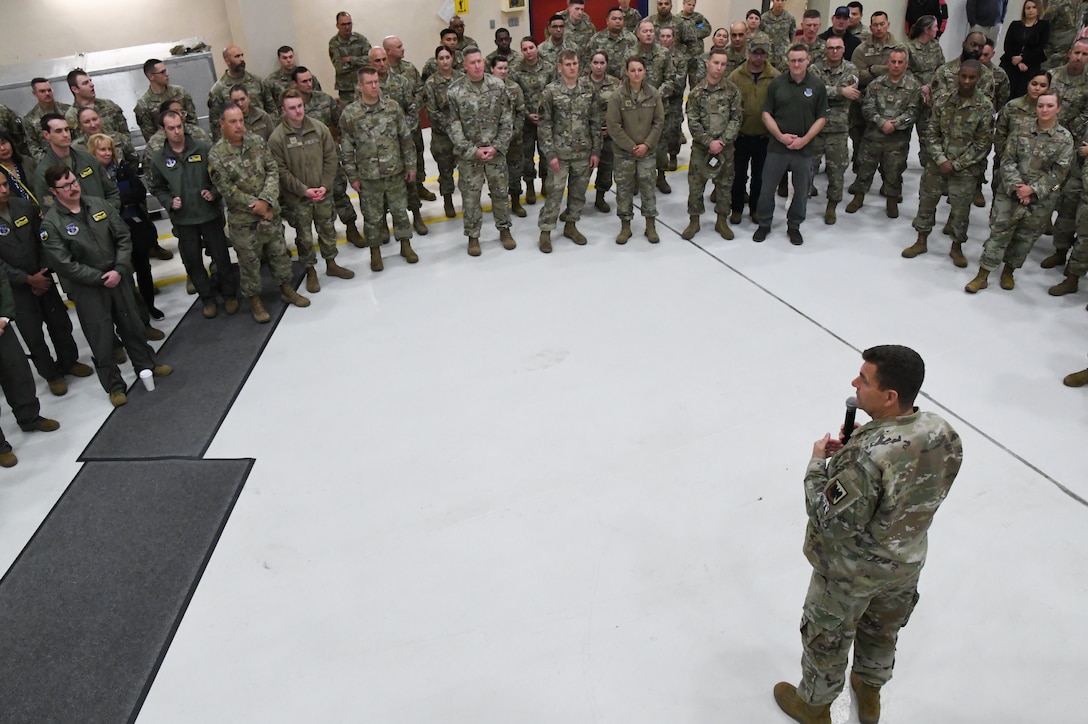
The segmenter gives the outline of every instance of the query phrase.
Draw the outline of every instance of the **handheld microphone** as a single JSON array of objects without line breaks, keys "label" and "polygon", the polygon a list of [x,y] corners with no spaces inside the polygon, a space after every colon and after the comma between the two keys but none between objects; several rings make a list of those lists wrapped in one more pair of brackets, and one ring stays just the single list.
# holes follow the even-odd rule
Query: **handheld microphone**
[{"label": "handheld microphone", "polygon": [[845,418],[843,426],[843,432],[842,443],[845,445],[849,440],[854,430],[857,405],[857,397],[851,396],[845,400],[846,409]]}]

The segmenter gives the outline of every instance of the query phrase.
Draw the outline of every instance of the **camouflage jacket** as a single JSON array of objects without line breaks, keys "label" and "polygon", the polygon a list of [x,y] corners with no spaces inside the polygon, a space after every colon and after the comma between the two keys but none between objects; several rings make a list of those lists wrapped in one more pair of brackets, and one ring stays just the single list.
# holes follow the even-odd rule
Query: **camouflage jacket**
[{"label": "camouflage jacket", "polygon": [[600,132],[601,120],[594,84],[584,77],[578,77],[573,88],[568,88],[562,79],[548,85],[544,90],[540,110],[538,133],[541,155],[549,161],[557,158],[561,160],[582,159],[600,155],[602,139]]},{"label": "camouflage jacket", "polygon": [[432,133],[448,136],[450,119],[448,92],[451,84],[465,74],[459,71],[454,71],[448,80],[438,73],[431,75],[424,84],[425,109],[431,126]]},{"label": "camouflage jacket", "polygon": [[[638,45],[636,37],[625,29],[618,36],[614,36],[606,29],[594,34],[589,42],[589,49],[586,56],[587,60],[591,59],[593,54],[604,51],[608,58],[607,74],[619,79],[623,79],[626,58],[633,54]],[[589,70],[587,65],[583,70]]]},{"label": "camouflage jacket", "polygon": [[760,30],[771,39],[771,51],[767,60],[776,67],[785,60],[788,49],[793,43],[797,28],[796,20],[788,11],[784,10],[780,15],[776,16],[770,11],[764,12],[761,18]]},{"label": "camouflage jacket", "polygon": [[265,201],[274,211],[279,212],[279,175],[276,160],[265,141],[259,136],[246,132],[240,146],[236,147],[224,138],[216,142],[208,153],[208,170],[210,178],[223,197],[226,206],[228,222],[233,225],[251,226],[265,220],[249,208],[249,204],[259,200]]},{"label": "camouflage jacket", "polygon": [[160,130],[160,124],[159,109],[162,103],[168,101],[179,101],[187,115],[188,122],[197,123],[198,115],[192,98],[188,91],[181,86],[173,85],[168,85],[165,91],[159,94],[153,93],[150,86],[137,102],[134,109],[137,124],[145,141],[151,137]]},{"label": "camouflage jacket", "polygon": [[849,111],[852,101],[842,95],[843,88],[850,86],[859,87],[859,71],[851,61],[842,61],[838,67],[833,69],[829,67],[825,58],[810,66],[810,71],[824,82],[827,90],[829,109],[827,120],[822,132],[831,133],[841,133],[849,131]]},{"label": "camouflage jacket", "polygon": [[341,117],[340,161],[349,182],[384,179],[403,175],[408,168],[415,169],[415,150],[411,128],[399,103],[382,95],[377,103],[369,106],[360,100],[347,105]]},{"label": "camouflage jacket", "polygon": [[529,114],[538,114],[539,105],[544,88],[555,78],[554,69],[550,69],[542,60],[531,66],[525,63],[524,59],[511,72],[509,77],[520,85],[524,93],[524,98]]},{"label": "camouflage jacket", "polygon": [[[887,140],[892,141],[910,142],[911,129],[918,121],[922,111],[921,88],[919,81],[908,74],[898,83],[892,82],[887,75],[876,78],[866,90],[861,99],[862,114],[866,122],[866,138],[880,142]],[[896,130],[891,134],[883,134],[882,125],[888,120],[892,121]]]},{"label": "camouflage jacket", "polygon": [[1019,125],[1024,124],[1031,125],[1035,123],[1036,115],[1034,104],[1028,100],[1027,96],[1022,96],[1006,103],[999,113],[995,125],[994,140],[993,144],[996,158],[1000,162],[1005,149],[1008,138],[1012,135],[1019,132]]},{"label": "camouflage jacket", "polygon": [[1051,71],[1051,79],[1050,90],[1058,94],[1061,104],[1059,115],[1059,123],[1075,134],[1079,133],[1081,122],[1081,118],[1088,110],[1088,72],[1083,72],[1077,75],[1069,74],[1067,66],[1063,65]]},{"label": "camouflage jacket", "polygon": [[808,521],[804,551],[813,568],[834,582],[849,584],[858,591],[871,590],[888,581],[915,577],[924,565],[927,551],[927,533],[937,509],[945,499],[962,464],[962,443],[956,431],[937,414],[915,411],[907,415],[874,420],[856,429],[849,442],[828,461],[813,457],[808,464],[804,484]]},{"label": "camouflage jacket", "polygon": [[663,102],[667,102],[669,98],[677,92],[675,85],[677,74],[672,54],[663,46],[655,42],[647,52],[636,47],[635,54],[643,58],[646,71],[645,82],[653,86],[660,94]]},{"label": "camouflage jacket", "polygon": [[1043,16],[1049,23],[1049,34],[1046,46],[1047,56],[1060,55],[1064,56],[1071,45],[1080,26],[1082,13],[1078,10],[1080,3],[1075,0],[1049,0],[1045,5]]},{"label": "camouflage jacket", "polygon": [[479,147],[492,146],[504,155],[509,146],[513,133],[513,114],[503,82],[497,78],[485,74],[479,83],[473,82],[466,76],[451,84],[449,89],[450,119],[449,136],[458,157],[471,161]]},{"label": "camouflage jacket", "polygon": [[956,171],[961,171],[984,162],[990,151],[993,134],[993,118],[990,99],[976,91],[970,98],[963,98],[957,93],[942,96],[936,100],[931,117],[923,132],[929,145],[931,159],[938,167],[946,161],[951,161]]},{"label": "camouflage jacket", "polygon": [[[13,110],[0,103],[0,130],[4,130],[11,136],[16,150],[23,154],[29,154],[30,150],[27,144],[27,131],[23,125],[23,119],[18,116]],[[40,136],[40,125],[37,130]],[[29,131],[34,134],[34,128]]]},{"label": "camouflage jacket", "polygon": [[390,62],[389,67],[389,72],[403,79],[408,83],[415,100],[415,106],[417,111],[423,107],[423,79],[418,69],[408,60],[402,59],[398,65],[394,67]]},{"label": "camouflage jacket", "polygon": [[23,117],[22,127],[25,132],[29,154],[36,159],[40,159],[49,145],[42,134],[40,123],[44,115],[55,112],[62,116],[66,115],[71,106],[55,100],[53,110],[43,111],[36,103],[32,110]]},{"label": "camouflage jacket", "polygon": [[[958,57],[936,69],[930,82],[931,94],[931,105],[936,105],[938,96],[956,95],[958,88],[958,76],[962,60]],[[976,86],[977,91],[988,98],[993,106],[995,91],[995,84],[993,72],[988,66],[983,65],[981,76]],[[993,113],[997,111],[1000,107],[993,107]]]},{"label": "camouflage jacket", "polygon": [[689,92],[686,107],[686,113],[693,144],[706,150],[713,140],[723,141],[727,146],[731,146],[738,135],[743,114],[741,93],[735,84],[724,77],[718,84],[711,86],[706,79],[701,81]]},{"label": "camouflage jacket", "polygon": [[580,59],[585,57],[585,52],[591,39],[597,31],[595,26],[588,13],[583,13],[582,21],[575,25],[570,19],[569,14],[569,10],[564,10],[557,14],[564,18],[565,26],[564,37],[574,44],[579,52]]},{"label": "camouflage jacket", "polygon": [[[103,129],[109,131],[115,131],[126,135],[130,135],[130,128],[121,108],[114,102],[104,98],[97,98],[92,106],[97,111],[102,122]],[[79,129],[78,114],[82,107],[74,103],[65,114],[65,119],[73,133]]]},{"label": "camouflage jacket", "polygon": [[413,132],[419,126],[419,100],[410,81],[404,77],[398,76],[390,72],[385,79],[380,81],[381,95],[397,102],[405,115],[405,119],[409,126],[409,131]]},{"label": "camouflage jacket", "polygon": [[491,63],[492,59],[496,57],[503,57],[507,60],[509,68],[512,70],[515,66],[515,65],[521,61],[522,57],[521,53],[515,50],[511,49],[508,55],[501,55],[498,48],[485,56],[485,67],[490,73]]},{"label": "camouflage jacket", "polygon": [[[437,60],[432,55],[425,63],[421,71],[421,77],[424,82],[432,75],[438,72]],[[460,50],[454,53],[453,65],[452,66],[455,71],[463,71],[463,56]]]},{"label": "camouflage jacket", "polygon": [[938,68],[946,63],[946,58],[938,40],[923,43],[916,39],[908,40],[906,44],[908,52],[908,72],[923,85],[927,85],[931,82],[934,72]]},{"label": "camouflage jacket", "polygon": [[244,117],[245,126],[247,132],[256,134],[266,141],[270,137],[278,122],[276,117],[258,108],[251,105],[249,114]]},{"label": "camouflage jacket", "polygon": [[1009,136],[1000,164],[1002,189],[1009,196],[1016,196],[1016,186],[1022,183],[1031,186],[1037,200],[1044,201],[1061,190],[1073,164],[1074,147],[1073,138],[1069,131],[1057,124],[1049,130],[1040,129],[1037,123],[1030,125],[1024,123],[1017,128],[1019,132]]},{"label": "camouflage jacket", "polygon": [[606,116],[608,105],[612,96],[621,87],[621,81],[613,76],[606,74],[600,83],[594,81],[591,76],[585,76],[594,86],[597,94],[598,108],[602,134],[607,138],[606,123]]},{"label": "camouflage jacket", "polygon": [[539,44],[538,49],[539,62],[545,65],[551,71],[553,80],[558,74],[558,57],[560,52],[567,49],[575,51],[581,59],[582,48],[564,34],[562,44],[557,46],[549,38]]},{"label": "camouflage jacket", "polygon": [[873,79],[887,73],[887,60],[892,50],[898,45],[893,36],[889,33],[883,42],[876,41],[870,37],[862,42],[854,51],[849,59],[857,68],[860,81],[860,87],[863,91]]},{"label": "camouflage jacket", "polygon": [[698,52],[701,53],[705,52],[705,39],[710,36],[712,30],[712,26],[705,16],[695,10],[689,14],[681,12],[680,17],[684,20],[690,23],[695,33],[698,43]]},{"label": "camouflage jacket", "polygon": [[[293,87],[293,81],[290,73],[279,67],[263,79],[263,94],[274,103],[274,109],[264,109],[277,117],[280,113],[280,98],[283,92]],[[320,83],[317,77],[313,74],[313,91],[321,91]]]},{"label": "camouflage jacket", "polygon": [[643,17],[636,7],[629,7],[623,11],[624,15],[624,29],[632,33],[635,33],[638,25],[642,22]]},{"label": "camouflage jacket", "polygon": [[304,103],[304,107],[306,116],[316,119],[326,126],[333,133],[334,137],[338,136],[339,121],[342,111],[342,107],[338,99],[326,93],[314,90],[309,101]]},{"label": "camouflage jacket", "polygon": [[675,44],[676,50],[685,59],[690,56],[695,56],[702,52],[702,43],[696,34],[694,26],[691,21],[676,13],[672,13],[666,18],[662,18],[659,13],[647,17],[659,33],[662,28],[668,27],[673,28],[675,36]]},{"label": "camouflage jacket", "polygon": [[[357,71],[363,67],[369,65],[369,55],[371,48],[371,44],[365,36],[354,31],[347,39],[343,38],[338,34],[334,35],[328,42],[328,52],[330,60],[335,70],[335,90],[348,92],[354,91],[358,84]],[[346,57],[348,61],[342,61]]]},{"label": "camouflage jacket", "polygon": [[230,91],[233,86],[240,85],[245,88],[249,96],[251,107],[255,107],[267,112],[274,111],[275,105],[271,98],[266,95],[264,84],[260,77],[246,71],[242,77],[237,79],[230,76],[225,72],[209,91],[208,99],[209,123],[213,137],[218,139],[220,132],[219,120],[222,108],[230,99]]},{"label": "camouflage jacket", "polygon": [[524,123],[528,117],[528,111],[524,99],[524,93],[519,85],[508,77],[504,81],[504,84],[512,112],[513,131],[512,142],[520,142],[523,136]]},{"label": "camouflage jacket", "polygon": [[[808,43],[799,37],[790,45],[803,45],[809,54],[811,64],[814,65],[818,62],[822,61],[826,62],[826,57],[824,49],[826,45],[826,40],[818,37],[812,44]],[[788,59],[784,57],[781,63],[776,68],[781,72],[788,72]]]},{"label": "camouflage jacket", "polygon": [[994,99],[995,109],[999,111],[1009,101],[1011,94],[1011,85],[1009,77],[1004,69],[999,66],[990,65],[989,67],[994,76]]}]

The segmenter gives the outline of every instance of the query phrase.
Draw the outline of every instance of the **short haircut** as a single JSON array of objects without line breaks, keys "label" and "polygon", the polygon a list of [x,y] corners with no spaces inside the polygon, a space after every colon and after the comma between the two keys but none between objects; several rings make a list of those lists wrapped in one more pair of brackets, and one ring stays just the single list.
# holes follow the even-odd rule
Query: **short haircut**
[{"label": "short haircut", "polygon": [[489,68],[494,69],[499,62],[510,64],[509,63],[509,59],[498,54],[492,56],[488,62]]},{"label": "short haircut", "polygon": [[821,14],[818,10],[812,9],[808,9],[803,14],[802,19],[821,19]]},{"label": "short haircut", "polygon": [[235,84],[230,88],[229,95],[232,95],[236,92],[240,91],[244,93],[248,98],[250,94],[247,89],[244,85],[240,84]]},{"label": "short haircut", "polygon": [[568,0],[568,6],[579,5],[585,5],[585,0]]},{"label": "short haircut", "polygon": [[903,54],[909,57],[909,52],[907,47],[903,45],[896,45],[890,50],[888,55],[897,54]]},{"label": "short haircut", "polygon": [[456,31],[448,27],[440,30],[440,39],[444,39],[447,35],[452,35],[456,36],[457,35]]},{"label": "short haircut", "polygon": [[154,71],[155,66],[164,62],[160,59],[152,58],[145,61],[143,65],[143,71],[144,75],[150,78]]},{"label": "short haircut", "polygon": [[503,34],[508,36],[512,36],[508,29],[503,27],[500,27],[496,29],[494,36],[496,40]]},{"label": "short haircut", "polygon": [[481,54],[482,56],[482,51],[478,47],[474,46],[468,46],[462,50],[462,57],[467,59],[468,56],[476,54]]},{"label": "short haircut", "polygon": [[292,81],[298,82],[298,76],[304,73],[309,73],[310,71],[307,67],[299,65],[292,71],[291,76]]},{"label": "short haircut", "polygon": [[183,105],[181,101],[176,99],[169,99],[162,102],[158,107],[158,112],[160,115],[170,111],[170,107],[175,104]]},{"label": "short haircut", "polygon": [[879,16],[882,16],[886,19],[888,19],[887,13],[879,10],[872,13],[870,17],[871,22]]},{"label": "short haircut", "polygon": [[984,43],[984,47],[987,46],[994,48],[996,47],[994,41],[987,37]]},{"label": "short haircut", "polygon": [[33,78],[30,82],[30,87],[33,89],[37,85],[41,83],[50,83],[49,79],[40,76]]},{"label": "short haircut", "polygon": [[179,112],[171,110],[166,110],[161,113],[159,125],[165,129],[167,118],[173,117],[178,119],[184,126],[185,120]]},{"label": "short haircut", "polygon": [[708,59],[715,55],[719,55],[728,56],[728,52],[725,48],[715,47],[717,46],[711,48],[708,52]]},{"label": "short haircut", "polygon": [[578,52],[568,48],[563,50],[558,54],[557,61],[558,63],[562,63],[566,61],[571,59],[578,60]]},{"label": "short haircut", "polygon": [[76,68],[68,73],[66,77],[67,83],[70,89],[78,87],[78,77],[89,75],[81,68]]},{"label": "short haircut", "polygon": [[809,50],[804,44],[796,43],[791,46],[787,52],[787,54],[794,52],[804,52],[808,55]]},{"label": "short haircut", "polygon": [[279,102],[280,106],[284,105],[287,99],[292,98],[296,98],[304,101],[302,94],[299,90],[293,88],[289,88],[280,93]]},{"label": "short haircut", "polygon": [[44,115],[40,120],[39,124],[42,131],[48,132],[50,129],[49,124],[51,121],[58,120],[62,122],[67,126],[67,121],[65,117],[58,113],[52,112]]},{"label": "short haircut", "polygon": [[339,11],[336,15],[336,21],[338,22],[344,17],[350,17],[350,13],[346,11]]},{"label": "short haircut", "polygon": [[286,45],[282,45],[277,50],[277,56],[279,56],[290,52],[293,53],[294,49],[290,46]]},{"label": "short haircut", "polygon": [[606,14],[606,18],[610,16],[614,12],[620,12],[621,14],[624,12],[623,9],[618,6],[613,6],[607,10]]},{"label": "short haircut", "polygon": [[920,355],[911,348],[900,345],[880,345],[862,351],[863,360],[876,366],[876,382],[882,390],[895,390],[898,395],[901,409],[912,407],[924,381],[925,365]]},{"label": "short haircut", "polygon": [[357,79],[361,80],[364,75],[369,75],[378,76],[379,74],[378,70],[373,66],[367,65],[360,68],[357,72]]},{"label": "short haircut", "polygon": [[56,164],[47,168],[44,175],[44,179],[48,187],[55,188],[57,181],[73,173],[66,164]]},{"label": "short haircut", "polygon": [[555,20],[563,21],[565,25],[565,19],[560,13],[556,13],[549,17],[548,22],[549,27]]},{"label": "short haircut", "polygon": [[864,9],[862,3],[856,1],[849,2],[847,5],[848,8],[857,8],[863,15]]},{"label": "short haircut", "polygon": [[219,120],[222,121],[225,117],[226,113],[231,110],[237,110],[241,113],[241,108],[236,102],[232,101],[227,101],[221,109],[219,116]]},{"label": "short haircut", "polygon": [[965,69],[973,69],[981,74],[982,65],[981,65],[980,61],[973,59],[963,60],[960,67],[961,71]]}]

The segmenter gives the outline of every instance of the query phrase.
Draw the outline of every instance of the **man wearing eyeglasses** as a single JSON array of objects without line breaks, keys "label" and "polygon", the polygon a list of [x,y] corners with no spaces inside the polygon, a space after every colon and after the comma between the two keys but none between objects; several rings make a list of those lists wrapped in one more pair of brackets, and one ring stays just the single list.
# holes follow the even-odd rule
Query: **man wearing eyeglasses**
[{"label": "man wearing eyeglasses", "polygon": [[181,86],[169,84],[169,73],[164,62],[159,59],[149,59],[144,63],[143,71],[149,82],[149,88],[137,102],[134,111],[138,126],[145,141],[151,138],[161,128],[161,118],[159,110],[165,101],[178,100],[190,119],[195,122],[197,118],[197,113],[191,94]]},{"label": "man wearing eyeglasses", "polygon": [[562,15],[556,14],[549,19],[548,29],[549,37],[538,45],[538,57],[546,66],[553,81],[558,75],[558,57],[560,52],[565,49],[570,49],[578,52],[579,48],[565,36],[565,30],[566,22]]},{"label": "man wearing eyeglasses", "polygon": [[862,96],[859,87],[858,70],[854,64],[843,59],[845,44],[841,38],[833,37],[826,41],[823,55],[812,66],[813,73],[822,80],[827,88],[829,111],[826,125],[814,141],[811,172],[814,176],[821,155],[826,155],[828,180],[827,203],[824,216],[825,223],[831,225],[837,222],[837,205],[842,201],[845,171],[850,159],[847,146],[850,106]]}]

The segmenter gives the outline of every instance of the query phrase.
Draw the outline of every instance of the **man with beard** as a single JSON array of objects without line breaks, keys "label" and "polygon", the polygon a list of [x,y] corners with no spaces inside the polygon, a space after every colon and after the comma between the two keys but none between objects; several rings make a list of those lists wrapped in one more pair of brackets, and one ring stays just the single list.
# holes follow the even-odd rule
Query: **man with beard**
[{"label": "man with beard", "polygon": [[273,112],[276,105],[274,99],[266,95],[263,80],[258,76],[247,71],[244,53],[239,47],[231,45],[223,50],[223,59],[227,66],[225,71],[209,92],[208,99],[209,116],[213,138],[219,139],[221,129],[215,120],[220,118],[220,112],[224,105],[231,100],[231,91],[236,86],[243,86],[250,98],[250,104],[266,112]]}]

